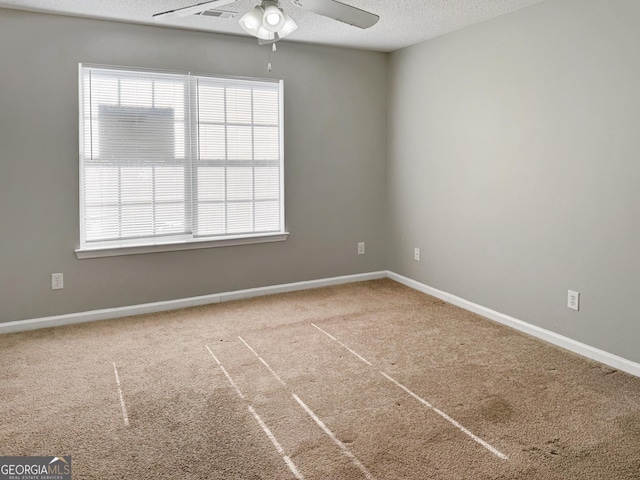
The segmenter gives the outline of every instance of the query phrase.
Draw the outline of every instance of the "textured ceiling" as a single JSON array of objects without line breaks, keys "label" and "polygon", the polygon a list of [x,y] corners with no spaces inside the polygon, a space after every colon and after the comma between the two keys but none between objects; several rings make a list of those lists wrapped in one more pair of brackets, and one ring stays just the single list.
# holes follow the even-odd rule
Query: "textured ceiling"
[{"label": "textured ceiling", "polygon": [[[294,5],[292,0],[280,0],[281,7],[299,24],[299,29],[286,39],[292,41],[351,47],[389,52],[407,46],[544,1],[542,0],[341,0],[343,2],[380,15],[380,21],[370,29],[362,30],[304,10]],[[200,3],[205,0],[0,0],[0,7],[37,11],[148,24],[160,23],[152,18],[153,14]],[[164,21],[163,25],[182,28],[240,35],[246,35],[237,23],[238,18],[260,2],[256,0],[238,0],[237,2],[221,9],[240,13],[234,18],[222,18],[195,16]]]}]

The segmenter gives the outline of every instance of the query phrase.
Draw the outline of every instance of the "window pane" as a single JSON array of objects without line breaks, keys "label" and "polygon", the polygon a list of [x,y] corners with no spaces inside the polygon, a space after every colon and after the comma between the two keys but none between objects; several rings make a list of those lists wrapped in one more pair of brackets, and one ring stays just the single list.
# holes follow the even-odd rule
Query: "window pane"
[{"label": "window pane", "polygon": [[152,80],[129,78],[122,78],[120,81],[120,105],[134,106],[153,107]]},{"label": "window pane", "polygon": [[153,84],[154,91],[153,92],[153,106],[157,108],[169,108],[173,110],[175,119],[180,121],[184,121],[184,85],[182,82],[156,81]]},{"label": "window pane", "polygon": [[144,202],[151,203],[153,200],[153,184],[152,167],[145,168],[122,168],[120,173],[121,191],[121,203],[135,203]]},{"label": "window pane", "polygon": [[255,160],[279,160],[279,129],[276,127],[255,127],[254,131],[255,153]]},{"label": "window pane", "polygon": [[112,239],[119,238],[120,234],[120,221],[119,210],[117,206],[107,207],[93,207],[89,206],[85,208],[85,237],[88,242],[106,239]]},{"label": "window pane", "polygon": [[227,126],[227,154],[229,160],[252,160],[252,127],[232,126]]},{"label": "window pane", "polygon": [[223,160],[226,158],[225,135],[225,127],[222,125],[205,125],[201,124],[199,128],[200,155],[200,159],[207,160]]},{"label": "window pane", "polygon": [[85,168],[84,174],[84,183],[85,201],[86,205],[98,206],[99,205],[114,205],[118,203],[119,199],[119,169],[115,167],[90,166]]},{"label": "window pane", "polygon": [[280,208],[278,200],[271,202],[260,202],[255,204],[255,231],[275,231],[279,230],[279,216]]},{"label": "window pane", "polygon": [[277,125],[279,122],[279,108],[278,91],[266,91],[254,90],[253,104],[254,106],[254,123],[259,124],[264,124]]},{"label": "window pane", "polygon": [[163,204],[155,206],[155,235],[179,234],[185,232],[185,211],[184,204]]},{"label": "window pane", "polygon": [[225,233],[225,204],[200,204],[198,207],[198,226],[197,235],[220,235]]},{"label": "window pane", "polygon": [[[86,111],[94,117],[98,116],[98,105],[119,105],[119,84],[118,79],[111,76],[102,76],[98,74],[91,75],[91,95],[84,98],[86,103],[91,103],[91,109]],[[89,105],[85,105],[85,109],[89,108]]]},{"label": "window pane", "polygon": [[197,193],[199,202],[208,201],[214,201],[223,202],[225,199],[225,167],[200,167],[198,170]]},{"label": "window pane", "polygon": [[255,187],[255,196],[256,200],[263,200],[268,199],[277,200],[279,197],[280,188],[279,167],[256,167],[254,175]]},{"label": "window pane", "polygon": [[205,81],[199,81],[198,84],[198,113],[200,122],[206,122],[225,123],[225,118],[224,87],[207,85]]},{"label": "window pane", "polygon": [[121,235],[123,238],[132,237],[153,236],[153,205],[121,205]]},{"label": "window pane", "polygon": [[252,93],[250,89],[242,89],[226,88],[226,121],[229,123],[241,123],[250,124],[252,121]]},{"label": "window pane", "polygon": [[253,203],[227,203],[227,233],[245,233],[253,230]]},{"label": "window pane", "polygon": [[233,168],[229,167],[227,170],[227,201],[242,200],[253,200],[253,188],[252,167],[245,167]]},{"label": "window pane", "polygon": [[183,167],[155,167],[155,177],[154,175],[155,199],[156,202],[184,202],[185,196],[185,171]]}]

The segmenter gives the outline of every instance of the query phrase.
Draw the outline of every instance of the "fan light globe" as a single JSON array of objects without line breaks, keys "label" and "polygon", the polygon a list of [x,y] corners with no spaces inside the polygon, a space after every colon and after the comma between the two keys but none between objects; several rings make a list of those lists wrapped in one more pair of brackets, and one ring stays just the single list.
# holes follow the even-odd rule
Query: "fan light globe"
[{"label": "fan light globe", "polygon": [[269,5],[264,9],[264,13],[262,22],[262,26],[266,29],[271,32],[277,32],[284,26],[285,22],[285,18],[283,13],[277,6],[273,5]]},{"label": "fan light globe", "polygon": [[255,35],[259,39],[268,41],[270,40],[274,40],[275,36],[276,35],[272,32],[266,29],[262,26],[261,25]]},{"label": "fan light globe", "polygon": [[271,26],[273,26],[277,25],[280,21],[280,17],[278,14],[274,13],[270,13],[264,17],[267,23]]},{"label": "fan light globe", "polygon": [[297,30],[298,26],[294,20],[290,16],[283,12],[285,19],[284,25],[278,33],[279,37],[283,38]]},{"label": "fan light globe", "polygon": [[253,36],[257,36],[258,31],[261,29],[263,21],[264,11],[261,6],[256,6],[255,8],[244,15],[239,21],[240,26],[248,33]]}]

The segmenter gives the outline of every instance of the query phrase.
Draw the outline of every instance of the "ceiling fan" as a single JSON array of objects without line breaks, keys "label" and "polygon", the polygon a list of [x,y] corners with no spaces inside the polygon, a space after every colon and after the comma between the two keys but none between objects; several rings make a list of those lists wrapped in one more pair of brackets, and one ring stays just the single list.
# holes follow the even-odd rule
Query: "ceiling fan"
[{"label": "ceiling fan", "polygon": [[[272,44],[294,32],[298,27],[295,21],[281,8],[279,0],[262,0],[260,4],[255,7],[240,18],[239,23],[243,30],[253,36],[258,38],[259,44]],[[366,11],[340,2],[336,0],[292,0],[295,5],[304,9],[362,29],[368,28],[376,24],[379,19],[378,15]],[[235,12],[224,11],[219,8],[235,3],[239,0],[213,0],[186,7],[155,14],[154,19],[164,19],[185,17],[193,15],[202,15],[226,18],[235,16]]]}]

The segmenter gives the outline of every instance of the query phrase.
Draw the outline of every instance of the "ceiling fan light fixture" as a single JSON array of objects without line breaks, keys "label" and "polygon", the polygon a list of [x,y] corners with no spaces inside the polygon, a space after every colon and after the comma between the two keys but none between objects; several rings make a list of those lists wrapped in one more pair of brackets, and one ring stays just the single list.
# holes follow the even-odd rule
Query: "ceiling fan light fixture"
[{"label": "ceiling fan light fixture", "polygon": [[266,29],[262,26],[261,25],[255,35],[258,39],[263,40],[274,40],[275,36],[275,33],[270,31]]},{"label": "ceiling fan light fixture", "polygon": [[272,32],[277,32],[283,27],[285,23],[285,19],[284,12],[278,8],[275,4],[272,3],[264,7],[264,11],[262,23],[263,27],[268,30]]},{"label": "ceiling fan light fixture", "polygon": [[292,33],[298,29],[298,25],[290,16],[283,12],[285,21],[283,26],[277,34],[282,38]]},{"label": "ceiling fan light fixture", "polygon": [[280,8],[277,0],[263,0],[261,5],[255,7],[240,18],[239,23],[242,29],[249,34],[264,42],[269,43],[275,42],[297,30],[298,26],[295,21]]},{"label": "ceiling fan light fixture", "polygon": [[263,24],[264,10],[261,6],[256,6],[255,8],[248,12],[240,18],[239,23],[242,28],[250,35],[257,36],[260,29],[263,29],[262,24]]}]

